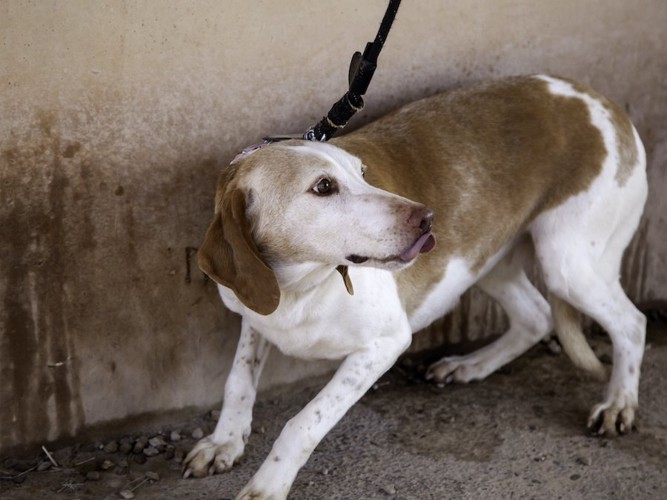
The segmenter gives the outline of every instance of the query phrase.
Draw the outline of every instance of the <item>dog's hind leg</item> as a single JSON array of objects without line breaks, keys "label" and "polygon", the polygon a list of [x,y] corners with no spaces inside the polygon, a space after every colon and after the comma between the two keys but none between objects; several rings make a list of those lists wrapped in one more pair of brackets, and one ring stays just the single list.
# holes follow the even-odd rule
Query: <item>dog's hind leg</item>
[{"label": "dog's hind leg", "polygon": [[[584,251],[561,255],[556,264],[557,270],[553,270],[550,263],[545,265],[545,279],[550,291],[569,304],[596,320],[609,334],[613,345],[613,364],[611,376],[604,401],[594,407],[590,415],[588,425],[599,433],[613,435],[631,430],[638,403],[638,386],[645,339],[646,318],[632,303],[625,294],[617,278],[611,283],[605,278],[595,260],[586,258]],[[546,254],[545,250],[541,250],[541,254]]]},{"label": "dog's hind leg", "polygon": [[613,366],[604,401],[594,406],[587,425],[600,434],[613,435],[631,430],[638,405],[638,392],[641,366],[645,341],[646,318],[630,301],[620,285],[620,269],[623,253],[638,225],[646,197],[647,187],[643,168],[637,167],[624,185],[612,179],[604,185],[604,179],[599,181],[599,187],[586,196],[571,200],[564,205],[539,218],[532,231],[537,255],[547,287],[552,294],[598,322],[609,334],[613,347]]},{"label": "dog's hind leg", "polygon": [[502,336],[490,344],[467,355],[446,357],[431,365],[426,375],[427,379],[443,382],[466,382],[483,379],[504,365],[515,359],[543,339],[552,330],[552,322],[549,305],[542,295],[527,278],[524,268],[532,249],[527,247],[531,242],[525,241],[517,248],[498,262],[477,284],[482,290],[498,302],[508,314],[510,327]]},{"label": "dog's hind leg", "polygon": [[222,410],[214,432],[199,441],[186,457],[183,468],[184,477],[200,477],[229,470],[243,454],[244,448],[251,431],[252,413],[258,382],[270,349],[268,342],[245,322],[242,323],[241,334],[231,371],[226,382]]}]

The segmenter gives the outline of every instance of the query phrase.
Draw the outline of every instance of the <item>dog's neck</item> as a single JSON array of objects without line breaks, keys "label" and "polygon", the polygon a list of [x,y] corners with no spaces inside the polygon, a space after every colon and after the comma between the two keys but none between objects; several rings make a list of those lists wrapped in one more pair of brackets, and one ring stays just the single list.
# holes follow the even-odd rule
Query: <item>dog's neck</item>
[{"label": "dog's neck", "polygon": [[[334,279],[341,282],[341,276],[334,266],[313,262],[287,264],[273,269],[275,273],[280,288],[282,292],[293,293],[303,293],[320,286],[326,281]],[[340,288],[345,291],[345,284],[339,283]]]}]

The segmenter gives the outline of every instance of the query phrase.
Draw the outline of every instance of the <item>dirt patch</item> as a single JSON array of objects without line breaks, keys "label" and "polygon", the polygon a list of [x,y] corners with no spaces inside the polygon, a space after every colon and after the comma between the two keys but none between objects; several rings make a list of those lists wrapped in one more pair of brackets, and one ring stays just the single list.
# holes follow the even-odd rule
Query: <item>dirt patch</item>
[{"label": "dirt patch", "polygon": [[[385,376],[345,417],[323,441],[296,479],[290,499],[366,499],[519,498],[654,499],[667,493],[667,326],[658,322],[651,323],[641,388],[641,409],[638,432],[616,439],[588,436],[584,425],[589,407],[601,397],[603,386],[576,372],[565,357],[553,355],[544,344],[481,383],[440,388],[420,381],[421,358],[405,360]],[[261,401],[256,405],[254,427],[244,458],[230,473],[202,479],[180,479],[180,461],[196,440],[191,436],[212,431],[215,413],[139,435],[111,437],[105,442],[89,443],[50,452],[57,468],[45,454],[24,460],[6,458],[0,462],[0,497],[8,499],[114,499],[126,497],[172,499],[232,498],[257,469],[285,422],[312,398],[317,388]],[[605,336],[593,335],[593,341],[601,352],[607,348]]]}]

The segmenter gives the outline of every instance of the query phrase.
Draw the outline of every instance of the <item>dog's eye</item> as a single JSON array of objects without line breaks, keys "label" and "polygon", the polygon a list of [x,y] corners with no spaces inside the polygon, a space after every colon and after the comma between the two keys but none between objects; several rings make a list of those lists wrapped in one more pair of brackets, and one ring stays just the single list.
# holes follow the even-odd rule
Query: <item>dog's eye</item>
[{"label": "dog's eye", "polygon": [[362,164],[361,169],[361,174],[364,179],[366,174],[367,168],[366,166]]},{"label": "dog's eye", "polygon": [[314,192],[319,195],[326,196],[335,193],[335,187],[333,181],[327,178],[322,178],[313,188]]}]

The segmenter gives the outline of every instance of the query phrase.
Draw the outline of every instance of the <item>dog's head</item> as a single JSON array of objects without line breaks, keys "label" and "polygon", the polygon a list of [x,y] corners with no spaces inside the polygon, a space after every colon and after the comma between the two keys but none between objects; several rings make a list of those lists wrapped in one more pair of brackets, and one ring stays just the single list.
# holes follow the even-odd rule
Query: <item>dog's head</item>
[{"label": "dog's head", "polygon": [[198,254],[199,267],[213,280],[231,289],[245,306],[261,314],[270,314],[278,307],[280,296],[279,276],[281,270],[300,264],[320,264],[333,267],[363,265],[397,271],[411,264],[419,253],[430,251],[436,243],[430,231],[433,213],[424,206],[369,185],[364,178],[364,167],[359,159],[332,145],[305,141],[289,141],[266,146],[235,162],[221,174],[217,189],[215,215]]}]

